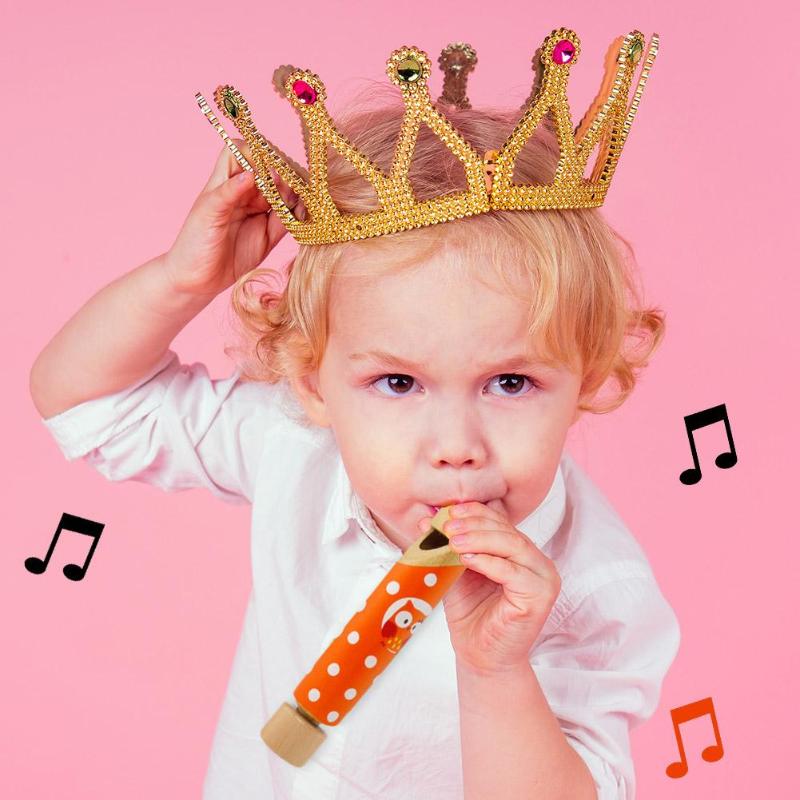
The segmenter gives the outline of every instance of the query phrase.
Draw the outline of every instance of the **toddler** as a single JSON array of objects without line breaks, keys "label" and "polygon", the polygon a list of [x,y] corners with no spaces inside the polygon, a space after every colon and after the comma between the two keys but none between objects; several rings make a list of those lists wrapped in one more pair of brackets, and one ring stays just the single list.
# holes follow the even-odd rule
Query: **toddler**
[{"label": "toddler", "polygon": [[[584,411],[604,414],[624,402],[663,334],[663,313],[641,307],[630,266],[631,247],[595,209],[498,211],[342,244],[303,245],[288,266],[285,285],[258,286],[274,270],[258,267],[287,230],[226,146],[170,250],[111,282],[73,316],[39,355],[31,371],[31,394],[44,423],[68,460],[83,458],[111,481],[142,480],[169,492],[202,486],[226,502],[252,504],[252,589],[204,783],[208,800],[437,800],[633,798],[636,784],[628,734],[657,708],[661,683],[678,650],[679,627],[642,549],[606,498],[563,448],[568,431]],[[436,506],[462,503],[464,573],[414,633],[413,642],[301,768],[290,765],[265,746],[259,731],[408,546],[427,531]],[[216,296],[232,286],[232,307],[241,324],[237,366],[230,377],[212,379],[202,363],[184,364],[169,346],[176,334]],[[358,149],[388,172],[404,112],[395,90],[370,87],[335,123]],[[464,170],[426,126],[421,127],[409,174],[419,200],[465,188]],[[447,107],[447,118],[480,153],[506,140],[520,112]],[[548,118],[518,155],[515,182],[551,182],[558,158],[558,142]],[[374,189],[330,148],[330,195],[345,214],[375,209]],[[306,218],[302,201],[275,175],[281,194],[299,220]],[[617,393],[600,402],[598,394],[611,381]],[[637,354],[628,351],[629,336],[644,343]],[[242,138],[235,141],[249,161],[252,154]]]}]

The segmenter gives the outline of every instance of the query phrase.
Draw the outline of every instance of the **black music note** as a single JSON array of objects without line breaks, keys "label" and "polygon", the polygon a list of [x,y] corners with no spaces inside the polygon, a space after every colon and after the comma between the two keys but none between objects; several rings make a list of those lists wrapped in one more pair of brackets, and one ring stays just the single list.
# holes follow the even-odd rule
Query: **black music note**
[{"label": "black music note", "polygon": [[51,541],[50,545],[44,560],[37,557],[30,557],[25,560],[25,566],[28,571],[34,574],[40,574],[45,571],[62,529],[66,529],[75,532],[91,536],[93,540],[84,564],[80,566],[76,564],[67,564],[63,569],[64,576],[73,581],[79,581],[83,579],[87,571],[100,536],[106,524],[63,512],[60,521]]},{"label": "black music note", "polygon": [[719,468],[727,469],[737,464],[737,457],[725,404],[718,405],[686,416],[684,418],[694,463],[694,467],[684,470],[680,475],[680,481],[686,485],[692,485],[698,482],[702,476],[693,434],[694,430],[724,420],[730,451],[721,453],[715,458],[715,463]]},{"label": "black music note", "polygon": [[708,697],[671,710],[673,726],[679,750],[680,760],[669,764],[666,769],[666,774],[672,778],[679,778],[685,776],[688,771],[688,765],[679,725],[685,722],[706,715],[710,716],[716,743],[703,748],[701,755],[704,761],[711,762],[721,759],[724,753],[712,698]]}]

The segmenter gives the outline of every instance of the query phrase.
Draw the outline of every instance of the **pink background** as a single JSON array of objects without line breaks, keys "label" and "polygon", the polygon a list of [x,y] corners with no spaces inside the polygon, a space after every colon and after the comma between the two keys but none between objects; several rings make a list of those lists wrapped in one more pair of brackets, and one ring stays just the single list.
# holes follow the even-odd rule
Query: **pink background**
[{"label": "pink background", "polygon": [[[455,38],[473,43],[481,59],[469,85],[472,102],[520,104],[531,88],[530,55],[554,27],[572,27],[582,39],[582,57],[571,79],[572,119],[579,119],[600,84],[602,56],[614,36],[636,29],[661,34],[662,46],[605,206],[606,214],[635,245],[649,300],[667,310],[668,336],[631,400],[613,415],[586,417],[568,444],[641,542],[682,626],[682,644],[655,715],[632,735],[640,798],[798,797],[794,729],[798,691],[796,525],[787,497],[796,494],[797,411],[790,403],[797,390],[797,254],[795,125],[798,70],[792,37],[799,22],[794,4],[665,2],[486,3],[469,0],[414,4],[307,0],[303,4],[192,2],[18,4],[5,7],[0,54],[4,84],[4,310],[2,320],[7,366],[2,426],[7,463],[0,585],[3,619],[1,762],[3,796],[31,798],[198,797],[249,590],[249,508],[230,506],[198,490],[167,495],[142,483],[111,484],[83,463],[68,465],[42,424],[28,393],[28,373],[34,358],[65,321],[100,287],[169,247],[223,145],[193,100],[197,90],[210,98],[216,85],[230,81],[246,94],[261,129],[298,159],[302,154],[298,117],[271,89],[271,71],[283,62],[310,68],[326,81],[333,113],[362,77],[385,80],[384,61],[395,47],[413,43],[433,55]],[[64,536],[49,571],[36,577],[22,567],[26,556],[43,554],[63,510],[104,522],[106,529],[84,582],[68,582],[60,568],[85,554],[86,543]],[[184,361],[205,361],[214,377],[228,376],[233,366],[221,350],[232,319],[225,292],[172,343]],[[726,754],[709,765],[698,757],[711,735],[707,718],[683,726],[691,769],[682,780],[666,778],[665,766],[677,757],[669,709],[709,696],[714,700]],[[740,459],[726,472],[712,465],[725,440],[719,424],[696,435],[706,475],[691,488],[677,480],[691,460],[682,416],[726,402]],[[268,263],[282,265],[296,245],[287,235]]]}]

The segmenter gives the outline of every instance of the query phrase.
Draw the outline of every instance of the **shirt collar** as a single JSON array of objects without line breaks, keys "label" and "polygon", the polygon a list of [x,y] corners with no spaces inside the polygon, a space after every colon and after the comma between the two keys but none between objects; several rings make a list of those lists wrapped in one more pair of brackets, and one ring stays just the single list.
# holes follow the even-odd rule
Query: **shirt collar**
[{"label": "shirt collar", "polygon": [[[378,528],[368,509],[354,490],[341,458],[340,451],[336,451],[336,478],[334,490],[325,520],[322,536],[322,544],[336,540],[345,534],[354,521],[370,539],[380,541],[394,549],[398,549]],[[561,525],[566,512],[566,491],[561,462],[559,462],[551,487],[540,505],[515,527],[526,535],[540,548],[549,541]]]}]

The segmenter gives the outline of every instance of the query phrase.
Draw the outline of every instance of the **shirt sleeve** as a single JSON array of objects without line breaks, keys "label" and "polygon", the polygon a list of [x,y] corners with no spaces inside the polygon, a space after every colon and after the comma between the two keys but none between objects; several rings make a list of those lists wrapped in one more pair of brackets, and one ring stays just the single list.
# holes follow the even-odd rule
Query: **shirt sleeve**
[{"label": "shirt sleeve", "polygon": [[120,391],[86,401],[42,421],[68,460],[82,459],[111,481],[135,480],[151,484],[169,492],[202,486],[223,500],[236,504],[252,503],[256,474],[263,447],[264,435],[269,425],[275,422],[275,385],[258,382],[241,382],[238,367],[229,378],[211,379],[204,363],[182,364],[174,351],[168,350],[157,364],[139,380]]},{"label": "shirt sleeve", "polygon": [[680,639],[680,628],[674,612],[663,596],[652,574],[642,568],[639,573],[602,582],[595,577],[587,582],[596,584],[577,604],[552,635],[545,638],[532,654],[531,663],[552,710],[570,744],[584,760],[595,780],[598,800],[635,800],[635,773],[630,748],[630,730],[648,719],[657,708],[662,682],[677,653]]}]

